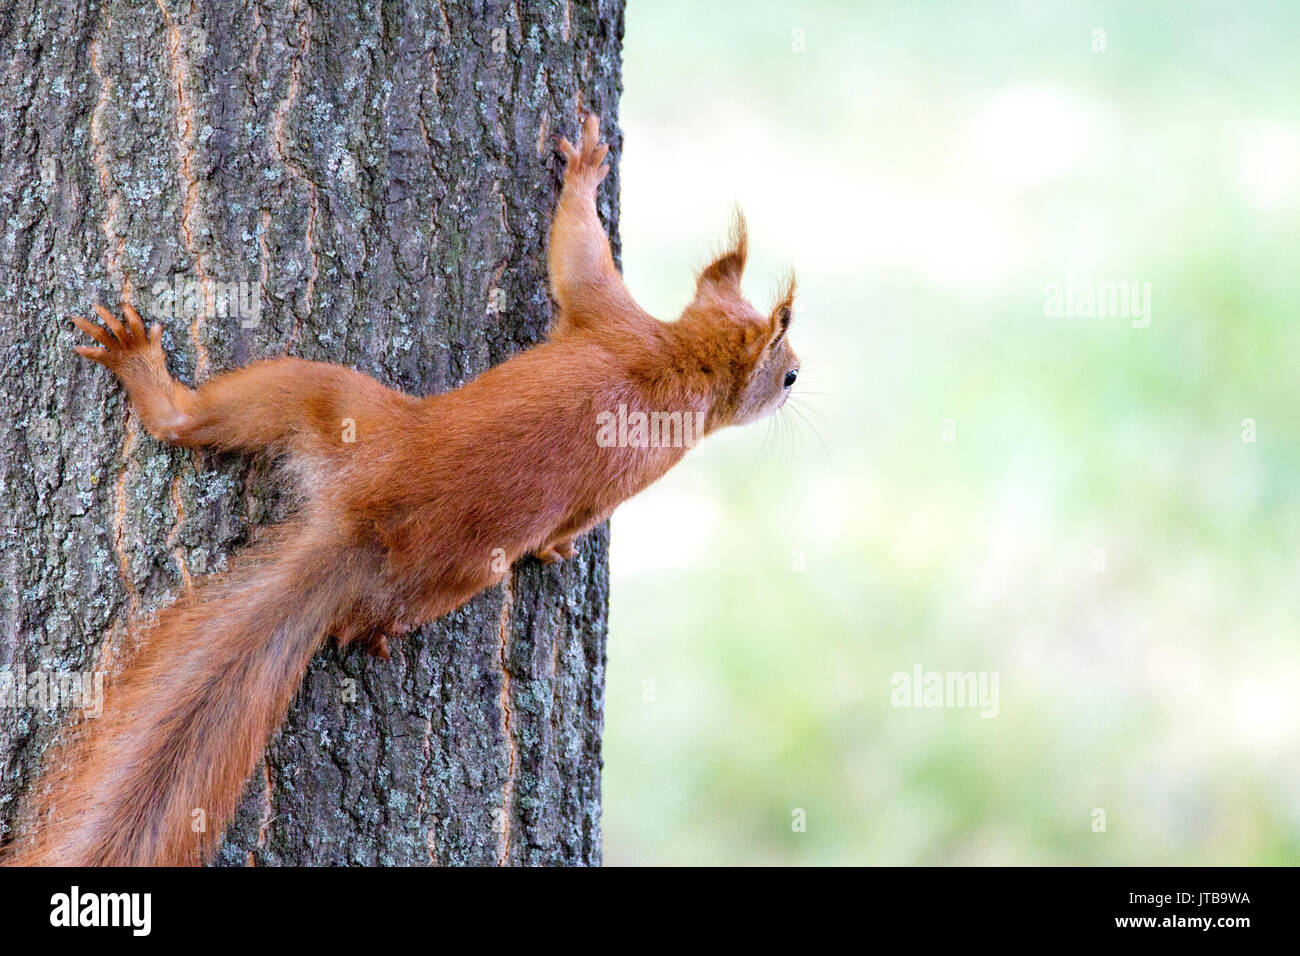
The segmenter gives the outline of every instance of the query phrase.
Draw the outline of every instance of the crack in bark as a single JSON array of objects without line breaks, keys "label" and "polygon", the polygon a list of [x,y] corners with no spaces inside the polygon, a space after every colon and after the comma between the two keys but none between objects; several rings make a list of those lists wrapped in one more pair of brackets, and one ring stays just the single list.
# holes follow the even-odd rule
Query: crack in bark
[{"label": "crack in bark", "polygon": [[[433,709],[431,706],[425,719],[421,745],[421,779],[425,777],[433,760],[431,741],[433,730]],[[436,829],[437,819],[435,816],[427,832],[425,840],[428,849],[429,859],[432,864],[437,865],[436,844]],[[416,819],[422,819],[428,806],[428,788],[422,785],[418,793]]]},{"label": "crack in bark", "polygon": [[[112,90],[112,80],[100,68],[100,50],[102,35],[97,35],[92,42],[90,49],[90,64],[99,84],[99,92],[91,117],[90,132],[92,144],[91,161],[97,170],[99,185],[107,203],[107,209],[101,227],[109,245],[107,263],[110,275],[115,271],[119,277],[122,301],[129,301],[131,296],[131,285],[125,269],[125,237],[117,234],[114,225],[120,205],[120,198],[116,190],[111,188],[108,166],[108,154],[107,139],[103,127],[103,118]],[[112,27],[111,17],[107,17],[105,29],[111,31]]]},{"label": "crack in bark", "polygon": [[135,417],[128,406],[124,411],[125,435],[121,452],[122,468],[115,486],[113,525],[113,549],[117,559],[120,576],[127,593],[129,617],[134,618],[138,610],[140,595],[134,584],[130,571],[130,561],[123,544],[128,512],[127,501],[127,484],[130,467],[130,459],[135,447],[138,435]]},{"label": "crack in bark", "polygon": [[175,520],[166,540],[166,546],[170,551],[177,565],[182,581],[184,590],[188,592],[193,584],[187,566],[183,550],[177,543],[185,518],[184,504],[180,493],[181,477],[177,475],[172,478],[169,491],[169,497],[175,513]]},{"label": "crack in bark", "polygon": [[262,762],[263,770],[264,794],[264,809],[257,833],[257,839],[255,847],[249,851],[247,858],[248,866],[256,866],[256,851],[264,849],[266,845],[267,832],[269,825],[274,819],[273,810],[274,790],[269,756],[264,755]]},{"label": "crack in bark", "polygon": [[263,306],[268,304],[270,252],[268,241],[268,235],[271,225],[271,213],[269,209],[262,209],[261,226],[258,236],[259,258],[259,281],[260,285],[259,294]]},{"label": "crack in bark", "polygon": [[508,648],[512,622],[511,618],[514,600],[512,575],[508,573],[503,582],[503,600],[499,623],[501,677],[500,704],[503,737],[508,748],[508,767],[504,784],[501,810],[502,832],[498,855],[498,865],[505,866],[508,861],[511,833],[511,815],[515,784],[515,776],[518,759],[518,749],[513,734],[510,698],[512,689],[508,665]]},{"label": "crack in bark", "polygon": [[[315,287],[319,272],[319,260],[314,239],[314,231],[319,211],[318,186],[307,174],[300,165],[290,158],[284,135],[288,113],[296,99],[300,88],[303,64],[309,49],[312,15],[311,7],[308,3],[305,18],[299,21],[298,29],[300,41],[298,49],[291,60],[288,91],[276,108],[273,139],[281,161],[294,179],[306,184],[309,195],[309,210],[304,239],[310,260],[310,270],[306,287],[303,314],[309,314],[314,300]],[[294,323],[286,348],[286,354],[292,349],[301,331],[302,320],[299,312],[294,309]],[[291,15],[298,13],[298,2],[294,0],[290,8]]]},{"label": "crack in bark", "polygon": [[537,156],[539,160],[545,158],[547,150],[548,141],[548,135],[550,124],[550,114],[548,108],[543,108],[537,142]]},{"label": "crack in bark", "polygon": [[[101,68],[101,49],[103,33],[112,31],[112,17],[107,15],[104,30],[93,39],[90,49],[90,66],[97,79],[99,88],[90,121],[91,161],[96,170],[99,184],[107,205],[101,227],[108,245],[106,259],[110,277],[115,271],[120,281],[122,302],[130,301],[132,289],[125,266],[125,237],[117,233],[114,225],[120,205],[120,197],[110,178],[107,139],[104,128],[104,115],[113,90],[113,81]],[[137,428],[129,406],[124,413],[124,437],[120,452],[121,470],[114,487],[113,526],[113,549],[120,577],[127,595],[129,617],[135,617],[141,598],[131,578],[129,557],[123,545],[127,520],[127,485],[131,454],[136,444]],[[110,642],[105,642],[105,667],[112,657]]]},{"label": "crack in bark", "polygon": [[195,384],[204,377],[208,366],[208,355],[201,336],[203,318],[212,306],[212,291],[202,255],[195,245],[192,220],[198,205],[198,182],[194,173],[197,131],[196,111],[189,89],[190,65],[181,52],[183,38],[179,28],[162,0],[155,0],[166,27],[168,56],[176,98],[176,146],[184,195],[180,225],[183,243],[193,262],[201,296],[201,305],[191,321],[190,332],[196,355],[195,370]]},{"label": "crack in bark", "polygon": [[451,34],[450,18],[444,2],[444,0],[436,0],[437,6],[443,29],[443,36],[444,42],[450,42]]},{"label": "crack in bark", "polygon": [[246,88],[248,93],[250,106],[256,113],[256,99],[255,88],[257,72],[257,61],[266,33],[261,17],[259,5],[255,2],[250,4],[253,17],[253,30],[255,38],[251,48],[247,74],[248,78]]},{"label": "crack in bark", "polygon": [[[422,266],[427,267],[429,256],[431,252],[437,249],[439,242],[439,238],[437,230],[437,202],[435,185],[439,180],[437,162],[437,155],[431,139],[427,123],[422,112],[417,109],[416,118],[429,158],[429,163],[431,174],[431,191],[435,193],[431,201],[429,217],[431,232],[425,248]],[[435,69],[433,83],[433,92],[436,98],[437,90],[437,77]],[[430,57],[432,64],[432,51]]]}]

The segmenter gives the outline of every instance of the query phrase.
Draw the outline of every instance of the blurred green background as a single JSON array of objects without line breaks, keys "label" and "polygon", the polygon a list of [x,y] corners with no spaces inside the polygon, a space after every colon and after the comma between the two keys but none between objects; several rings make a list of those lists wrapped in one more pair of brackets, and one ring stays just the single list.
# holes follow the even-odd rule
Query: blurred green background
[{"label": "blurred green background", "polygon": [[[794,401],[773,421],[713,437],[665,479],[615,514],[607,708],[604,830],[607,863],[1206,864],[1300,863],[1300,513],[1295,492],[1299,468],[1300,10],[1288,3],[696,3],[631,0],[626,35],[622,231],[628,285],[650,311],[671,319],[690,298],[695,270],[721,242],[733,202],[746,209],[752,239],[745,291],[765,311],[781,270],[793,265],[801,282],[791,339],[803,362]],[[924,670],[998,673],[999,712],[891,707],[892,674]],[[1046,316],[1045,289],[1066,282],[1150,282],[1152,322]]]}]

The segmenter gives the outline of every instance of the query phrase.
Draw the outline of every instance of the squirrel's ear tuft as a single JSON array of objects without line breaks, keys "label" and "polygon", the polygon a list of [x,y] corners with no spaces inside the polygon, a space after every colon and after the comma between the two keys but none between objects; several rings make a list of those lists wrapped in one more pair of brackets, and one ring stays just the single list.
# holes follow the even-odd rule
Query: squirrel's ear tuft
[{"label": "squirrel's ear tuft", "polygon": [[779,290],[777,301],[769,317],[770,329],[770,336],[768,342],[768,349],[775,348],[783,339],[788,329],[792,319],[792,311],[796,285],[794,274],[791,272],[786,276]]},{"label": "squirrel's ear tuft", "polygon": [[731,286],[738,292],[747,257],[747,230],[742,212],[737,208],[734,212],[727,249],[700,272],[697,286],[702,287],[708,284],[717,284]]}]

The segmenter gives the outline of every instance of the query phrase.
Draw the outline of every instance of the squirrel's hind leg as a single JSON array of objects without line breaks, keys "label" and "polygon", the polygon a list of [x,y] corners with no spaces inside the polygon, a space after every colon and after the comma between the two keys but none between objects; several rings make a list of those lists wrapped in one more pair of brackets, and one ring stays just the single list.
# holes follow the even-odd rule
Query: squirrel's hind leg
[{"label": "squirrel's hind leg", "polygon": [[548,564],[558,563],[576,556],[578,552],[575,546],[573,537],[558,541],[554,541],[534,552],[534,556],[543,563]]}]

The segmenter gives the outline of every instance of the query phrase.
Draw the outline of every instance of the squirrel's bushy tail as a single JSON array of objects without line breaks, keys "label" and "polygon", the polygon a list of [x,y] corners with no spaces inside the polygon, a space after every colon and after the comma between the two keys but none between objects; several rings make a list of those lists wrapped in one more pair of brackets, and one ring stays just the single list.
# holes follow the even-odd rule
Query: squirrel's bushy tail
[{"label": "squirrel's bushy tail", "polygon": [[85,719],[46,757],[46,773],[31,793],[31,807],[5,862],[20,865],[180,865],[202,863],[217,841],[272,733],[283,719],[311,659],[324,640],[346,591],[346,557],[292,525],[273,530],[269,539],[238,556],[230,570],[202,581],[142,632],[139,648],[116,674],[105,675],[102,715]]}]

